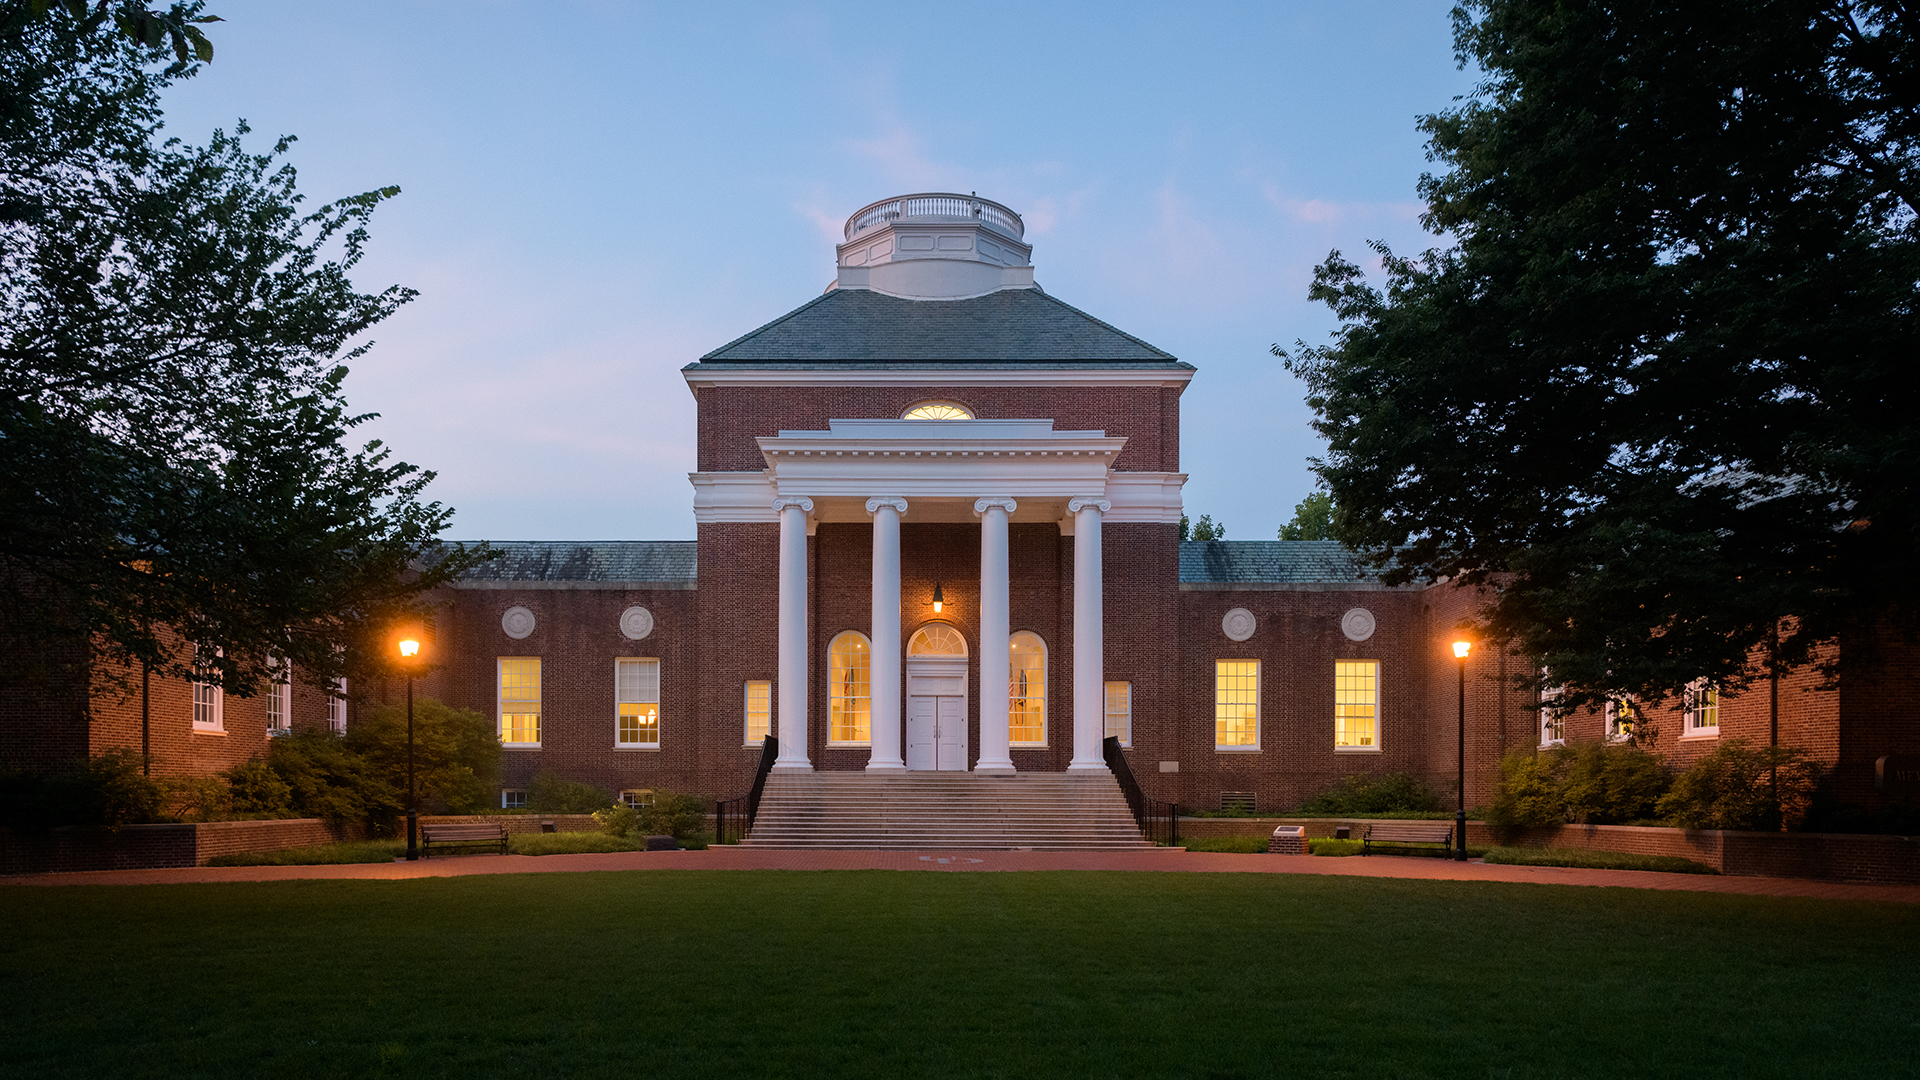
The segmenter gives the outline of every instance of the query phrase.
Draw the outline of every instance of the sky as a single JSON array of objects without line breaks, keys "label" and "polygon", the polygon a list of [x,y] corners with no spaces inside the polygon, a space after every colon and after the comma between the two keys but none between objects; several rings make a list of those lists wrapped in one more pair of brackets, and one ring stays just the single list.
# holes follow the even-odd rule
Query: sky
[{"label": "sky", "polygon": [[1470,92],[1476,73],[1455,66],[1446,0],[1147,4],[703,4],[208,0],[215,62],[166,93],[167,134],[195,142],[245,119],[256,150],[289,133],[302,192],[314,204],[392,184],[403,190],[374,216],[370,252],[352,273],[362,290],[405,284],[421,295],[375,329],[346,386],[351,405],[381,415],[361,430],[438,475],[429,495],[457,509],[450,537],[469,539],[691,539],[695,409],[679,368],[816,296],[834,276],[834,244],[848,215],[879,198],[924,191],[978,192],[1024,215],[1038,282],[1050,293],[1197,366],[1182,403],[1186,509],[1224,522],[1229,539],[1270,539],[1314,486],[1308,459],[1323,451],[1300,385],[1268,348],[1325,341],[1335,320],[1306,297],[1314,268],[1335,248],[1357,258],[1376,239],[1405,254],[1441,243],[1420,228],[1416,181],[1430,169],[1416,121]]}]

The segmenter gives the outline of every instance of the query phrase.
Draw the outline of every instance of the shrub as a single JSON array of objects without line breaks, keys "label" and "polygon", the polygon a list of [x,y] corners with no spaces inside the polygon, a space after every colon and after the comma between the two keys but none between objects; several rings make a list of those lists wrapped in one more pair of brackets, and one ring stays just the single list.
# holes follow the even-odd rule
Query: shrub
[{"label": "shrub", "polygon": [[1685,828],[1773,831],[1797,826],[1807,815],[1818,779],[1819,766],[1794,747],[1753,748],[1743,739],[1729,739],[1680,775],[1658,805],[1659,813]]},{"label": "shrub", "polygon": [[1490,864],[1548,866],[1718,875],[1720,871],[1703,863],[1676,856],[1665,856],[1571,848],[1532,848],[1495,846],[1486,850],[1485,861]]},{"label": "shrub", "polygon": [[1317,856],[1327,856],[1340,857],[1361,855],[1363,850],[1363,840],[1357,839],[1314,838],[1307,841],[1310,854]]},{"label": "shrub", "polygon": [[230,820],[234,815],[234,801],[231,786],[224,776],[174,777],[160,781],[170,816],[180,821],[193,822],[206,822]]},{"label": "shrub", "polygon": [[272,740],[268,761],[269,768],[289,787],[288,809],[296,816],[321,818],[333,823],[362,822],[378,834],[387,834],[404,808],[402,791],[389,782],[371,762],[348,747],[344,739],[326,731],[300,731]]},{"label": "shrub", "polygon": [[671,835],[683,842],[705,834],[707,805],[703,800],[687,795],[657,790],[651,805],[638,810],[638,829],[644,835]]},{"label": "shrub", "polygon": [[534,856],[568,854],[621,852],[638,850],[643,842],[636,839],[591,832],[560,832],[556,833],[527,833],[513,834],[509,839],[511,854]]},{"label": "shrub", "polygon": [[593,816],[607,835],[617,837],[629,837],[639,831],[639,816],[634,809],[623,804],[617,804],[609,808],[594,812]]},{"label": "shrub", "polygon": [[347,842],[283,849],[277,851],[232,853],[215,856],[208,861],[208,866],[326,865],[339,864],[390,863],[405,852],[404,842],[396,840],[348,841]]},{"label": "shrub", "polygon": [[1488,822],[1508,827],[1561,825],[1573,820],[1593,824],[1618,824],[1651,818],[1670,781],[1667,767],[1658,757],[1629,744],[1588,742],[1556,747],[1541,752],[1513,751],[1502,760],[1499,790],[1486,812]]},{"label": "shrub", "polygon": [[609,794],[603,789],[587,783],[562,780],[550,770],[542,770],[533,780],[528,791],[526,807],[530,812],[549,814],[589,814],[611,807],[613,802]]},{"label": "shrub", "polygon": [[[478,813],[493,807],[493,794],[499,783],[502,754],[500,740],[489,719],[476,711],[451,707],[433,698],[418,698],[414,704],[414,741],[415,775],[422,808],[458,814]],[[407,753],[406,710],[404,706],[380,706],[366,711],[341,740],[347,748],[365,758],[396,792],[405,793]],[[565,812],[547,808],[542,812]]]},{"label": "shrub", "polygon": [[1203,852],[1246,853],[1264,853],[1268,846],[1268,837],[1261,835],[1251,836],[1225,836],[1186,838],[1181,841],[1181,845],[1186,851]]},{"label": "shrub", "polygon": [[292,817],[292,788],[264,759],[242,763],[224,774],[230,788],[232,813],[244,818],[275,819]]},{"label": "shrub", "polygon": [[1391,773],[1380,775],[1349,775],[1341,786],[1322,793],[1307,801],[1300,809],[1302,813],[1331,816],[1407,812],[1431,812],[1443,810],[1439,798],[1425,783],[1408,773]]},{"label": "shrub", "polygon": [[0,821],[10,826],[35,831],[67,825],[116,827],[162,820],[166,795],[161,785],[143,773],[140,754],[126,749],[109,751],[64,770],[53,772],[12,771],[0,776]]}]

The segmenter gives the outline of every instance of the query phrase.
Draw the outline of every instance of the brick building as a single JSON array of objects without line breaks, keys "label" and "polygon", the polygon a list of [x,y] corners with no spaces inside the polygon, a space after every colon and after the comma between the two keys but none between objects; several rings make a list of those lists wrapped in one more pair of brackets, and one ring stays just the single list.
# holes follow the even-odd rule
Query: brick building
[{"label": "brick building", "polygon": [[[779,736],[779,773],[1106,773],[1101,740],[1115,735],[1148,795],[1194,807],[1289,808],[1357,773],[1411,772],[1450,794],[1456,769],[1458,667],[1448,643],[1476,597],[1449,586],[1383,586],[1334,542],[1181,541],[1180,398],[1196,368],[1054,297],[1038,286],[1018,214],[974,196],[916,195],[876,202],[848,219],[835,280],[823,294],[689,364],[683,372],[698,418],[695,541],[494,542],[505,554],[446,591],[421,692],[496,716],[506,750],[502,799],[511,805],[541,770],[615,791],[671,790],[730,797],[748,789],[766,734]],[[1731,735],[1807,746],[1861,800],[1872,800],[1872,763],[1883,754],[1915,753],[1913,656],[1903,653],[1875,688],[1823,691],[1801,673],[1780,690],[1722,702],[1698,693],[1681,707],[1650,717],[1658,749],[1684,763]],[[1465,664],[1467,802],[1484,801],[1505,751],[1609,734],[1611,714],[1555,717],[1510,678],[1530,671],[1526,658],[1479,646]],[[191,772],[261,750],[266,707],[246,704],[248,736],[212,748],[213,731],[174,723],[167,737]],[[97,744],[125,743],[125,704],[96,707]],[[342,716],[341,708],[309,693],[282,716]],[[173,687],[168,716],[194,714]]]}]

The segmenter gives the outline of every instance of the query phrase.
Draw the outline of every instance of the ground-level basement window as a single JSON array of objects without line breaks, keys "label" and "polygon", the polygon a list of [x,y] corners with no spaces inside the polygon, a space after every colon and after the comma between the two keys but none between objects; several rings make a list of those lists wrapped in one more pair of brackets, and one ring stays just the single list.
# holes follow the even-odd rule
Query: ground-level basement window
[{"label": "ground-level basement window", "polygon": [[527,791],[523,789],[504,789],[501,794],[501,805],[503,809],[518,809],[525,808],[527,801]]}]

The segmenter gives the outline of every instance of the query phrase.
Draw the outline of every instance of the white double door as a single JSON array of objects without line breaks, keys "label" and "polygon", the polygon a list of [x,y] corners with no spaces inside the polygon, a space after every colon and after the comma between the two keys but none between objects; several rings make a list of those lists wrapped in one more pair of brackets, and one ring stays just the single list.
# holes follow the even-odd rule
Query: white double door
[{"label": "white double door", "polygon": [[908,771],[967,771],[968,734],[965,660],[910,660],[906,664],[906,730],[905,761]]}]

